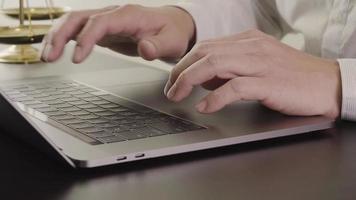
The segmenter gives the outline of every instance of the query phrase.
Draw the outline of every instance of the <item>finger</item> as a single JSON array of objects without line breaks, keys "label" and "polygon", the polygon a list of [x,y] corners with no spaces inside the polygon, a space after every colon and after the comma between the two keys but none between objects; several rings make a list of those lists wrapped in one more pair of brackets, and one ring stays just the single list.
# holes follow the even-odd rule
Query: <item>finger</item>
[{"label": "finger", "polygon": [[265,99],[268,93],[268,87],[263,79],[259,78],[251,77],[240,77],[233,79],[228,82],[219,88],[209,94],[198,103],[196,107],[197,110],[202,113],[212,113],[222,109],[227,105],[232,103],[236,101],[251,100],[261,100]]},{"label": "finger", "polygon": [[218,52],[222,51],[223,47],[225,49],[224,45],[229,45],[229,43],[221,42],[219,43],[202,43],[194,46],[192,50],[180,60],[172,70],[170,74],[164,90],[165,95],[168,96],[168,92],[176,81],[181,73],[189,67],[203,58],[209,53],[212,53],[213,51]]},{"label": "finger", "polygon": [[115,7],[109,7],[107,8],[94,10],[90,10],[75,12],[66,15],[59,20],[53,27],[49,32],[43,41],[43,48],[42,59],[45,61],[52,62],[59,58],[63,53],[64,47],[66,43],[70,40],[74,38],[74,37],[81,29],[86,22],[89,17],[90,16],[97,13],[109,10]]},{"label": "finger", "polygon": [[187,68],[208,54],[217,53],[223,54],[227,53],[231,53],[232,48],[235,54],[254,54],[263,50],[256,48],[257,44],[260,40],[263,35],[263,33],[256,31],[248,31],[237,35],[225,37],[220,39],[210,40],[201,43],[196,45],[188,54],[181,59],[181,60],[174,68],[171,72],[167,83],[165,89],[165,94],[167,94],[168,90],[174,83],[178,77],[180,73],[181,73]]},{"label": "finger", "polygon": [[[178,55],[182,56],[184,53],[181,49],[186,49],[187,44],[183,42],[177,41],[176,35],[174,32],[178,30],[173,29],[175,28],[165,26],[158,34],[152,36],[144,37],[139,41],[138,46],[138,51],[140,56],[147,60],[153,60],[159,58],[170,59],[177,56]],[[176,46],[179,45],[181,46]]]},{"label": "finger", "polygon": [[83,61],[90,53],[94,47],[96,43],[103,39],[104,36],[109,35],[120,35],[124,37],[135,38],[137,37],[134,35],[138,33],[138,25],[134,23],[137,22],[140,16],[136,13],[130,13],[127,8],[123,7],[116,10],[98,14],[90,17],[88,21],[77,37],[77,45],[73,57],[73,62],[78,63]]},{"label": "finger", "polygon": [[98,15],[95,15],[90,17],[85,25],[81,31],[78,35],[76,39],[77,43],[74,51],[73,60],[74,63],[79,63],[81,62],[89,55],[93,48],[96,43],[106,34],[107,34],[108,27],[110,20],[108,15],[106,14],[102,14]]},{"label": "finger", "polygon": [[257,77],[262,74],[263,68],[263,58],[255,58],[251,56],[237,56],[233,54],[216,56],[207,56],[192,65],[180,74],[176,81],[168,92],[167,95],[168,99],[175,101],[180,101],[187,97],[191,92],[194,86],[202,84],[206,82],[215,78],[227,79],[231,79],[240,76],[250,76]]}]

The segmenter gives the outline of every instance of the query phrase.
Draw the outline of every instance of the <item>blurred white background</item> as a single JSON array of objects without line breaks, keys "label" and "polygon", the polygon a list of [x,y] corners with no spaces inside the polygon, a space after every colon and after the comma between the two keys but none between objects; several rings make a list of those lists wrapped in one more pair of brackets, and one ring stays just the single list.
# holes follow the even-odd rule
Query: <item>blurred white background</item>
[{"label": "blurred white background", "polygon": [[[162,5],[173,4],[180,1],[178,0],[53,0],[55,6],[68,6],[75,10],[89,9],[100,8],[112,5],[136,4],[140,4],[150,6],[158,6]],[[16,26],[19,21],[12,19],[0,14],[0,26]],[[19,1],[17,0],[0,0],[0,6],[3,6],[5,8],[9,8],[18,7]],[[42,6],[40,7],[46,6],[45,0],[28,0],[30,6]],[[49,21],[41,21],[39,22],[33,22],[36,23],[52,23]],[[0,50],[4,48],[4,45],[0,45]]]},{"label": "blurred white background", "polygon": [[[177,2],[179,2],[179,0],[53,0],[55,6],[68,6],[75,10],[88,9],[99,8],[111,5],[137,4],[140,4],[150,6],[158,6],[168,4],[173,4]],[[0,7],[2,4],[4,8],[9,8],[18,7],[19,1],[17,0],[0,0]],[[0,15],[0,26],[13,25],[15,25],[17,22],[3,15]],[[44,6],[46,5],[45,0],[28,0],[31,7],[32,6]]]}]

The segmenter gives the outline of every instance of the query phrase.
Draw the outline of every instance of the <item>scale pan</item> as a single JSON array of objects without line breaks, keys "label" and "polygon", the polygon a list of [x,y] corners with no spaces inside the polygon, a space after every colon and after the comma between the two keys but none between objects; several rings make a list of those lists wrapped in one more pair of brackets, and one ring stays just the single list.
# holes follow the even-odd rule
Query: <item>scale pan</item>
[{"label": "scale pan", "polygon": [[[71,10],[71,8],[69,7],[55,7],[51,8],[43,7],[34,7],[32,8],[24,8],[25,19],[29,20],[28,19],[28,14],[32,15],[31,16],[31,19],[36,20],[47,20],[51,18],[50,15],[51,13],[54,19],[55,19],[60,17]],[[2,9],[1,12],[6,15],[13,18],[19,18],[19,8],[5,8],[7,9]]]},{"label": "scale pan", "polygon": [[12,27],[0,27],[0,43],[7,44],[25,44],[40,43],[45,35],[47,34],[51,26],[49,25],[32,25],[31,27],[28,25],[22,25],[24,26]]}]

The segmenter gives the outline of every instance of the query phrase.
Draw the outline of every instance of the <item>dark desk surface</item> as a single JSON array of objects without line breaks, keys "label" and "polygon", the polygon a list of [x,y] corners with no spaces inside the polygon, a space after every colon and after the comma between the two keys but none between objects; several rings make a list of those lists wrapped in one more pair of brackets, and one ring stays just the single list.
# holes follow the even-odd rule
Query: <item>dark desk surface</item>
[{"label": "dark desk surface", "polygon": [[114,199],[142,199],[149,200],[168,199],[173,200],[202,199],[206,200],[229,199],[241,199],[248,200],[252,199],[315,200],[332,200],[356,199],[356,123],[344,123],[334,129],[321,132],[246,144],[176,156],[90,170],[76,170],[68,168],[50,159],[40,152],[4,134],[0,134],[0,154],[1,160],[0,171],[0,199],[77,199],[93,199],[97,200]]}]

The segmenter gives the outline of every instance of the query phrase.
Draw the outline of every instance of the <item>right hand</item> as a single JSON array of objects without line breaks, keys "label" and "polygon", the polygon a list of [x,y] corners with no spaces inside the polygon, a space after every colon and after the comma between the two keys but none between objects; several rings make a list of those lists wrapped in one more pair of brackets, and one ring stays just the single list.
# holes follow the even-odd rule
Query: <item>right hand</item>
[{"label": "right hand", "polygon": [[174,7],[161,7],[151,8],[138,5],[126,5],[124,6],[113,6],[102,9],[92,10],[78,11],[70,13],[61,18],[53,27],[43,41],[42,60],[49,62],[53,62],[60,58],[63,53],[66,43],[73,39],[77,42],[72,60],[75,63],[79,63],[86,59],[96,44],[127,55],[140,56],[147,60],[160,59],[164,59],[168,60],[181,58],[188,50],[190,43],[194,38],[195,27],[192,17],[182,9]]}]

